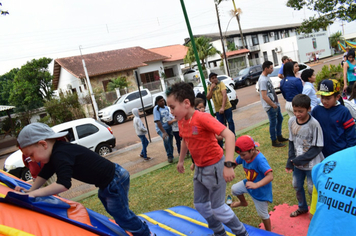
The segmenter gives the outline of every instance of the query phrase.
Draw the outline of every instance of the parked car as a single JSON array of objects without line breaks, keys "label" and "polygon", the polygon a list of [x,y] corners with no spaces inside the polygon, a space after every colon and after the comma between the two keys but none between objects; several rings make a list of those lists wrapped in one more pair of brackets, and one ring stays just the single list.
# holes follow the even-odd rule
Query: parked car
[{"label": "parked car", "polygon": [[[132,109],[135,108],[142,110],[142,106],[139,92],[138,90],[130,93],[125,94],[114,101],[113,105],[102,109],[97,113],[101,121],[110,124],[112,123],[117,124],[121,124],[126,120],[128,116],[132,115]],[[166,98],[166,96],[164,92],[157,93],[153,94],[147,89],[141,89],[142,100],[144,105],[144,109],[151,113],[152,113],[153,109],[155,105],[155,101],[156,97],[160,95]]]},{"label": "parked car", "polygon": [[241,70],[236,78],[234,78],[235,84],[235,90],[238,86],[242,86],[244,85],[249,86],[253,83],[255,83],[258,81],[259,77],[262,72],[262,67],[261,65],[257,65],[255,66],[248,67],[246,68]]},{"label": "parked car", "polygon": [[[59,132],[68,131],[67,138],[69,142],[81,145],[97,153],[102,156],[103,156],[113,151],[111,149],[115,147],[116,139],[110,127],[103,123],[97,121],[91,118],[84,118],[63,123],[52,127],[55,132]],[[22,160],[22,153],[20,149],[12,154],[5,160],[4,167],[4,171],[8,172],[26,181],[32,179],[31,174],[29,170],[24,164]]]},{"label": "parked car", "polygon": [[200,79],[200,75],[198,70],[192,69],[191,69],[187,70],[187,71],[183,73],[184,79],[187,81],[185,82],[198,81]]},{"label": "parked car", "polygon": [[[236,109],[236,107],[239,101],[236,91],[229,85],[224,84],[226,85],[227,95],[229,99],[232,106],[232,110]],[[199,92],[201,93],[204,92],[204,88],[202,83],[200,83],[196,86],[195,86],[193,90],[194,90],[195,94]],[[214,113],[215,111],[214,105],[213,103],[212,99],[210,100],[213,108]],[[206,107],[206,111],[209,111],[209,109],[207,105]],[[209,83],[210,85],[210,82],[207,82],[207,87]]]},{"label": "parked car", "polygon": [[217,79],[222,82],[226,85],[228,85],[232,87],[233,88],[235,88],[235,81],[230,77],[226,75],[219,75],[218,74]]},{"label": "parked car", "polygon": [[[278,77],[279,71],[281,67],[282,66],[276,66],[271,74],[268,75],[268,77],[270,77],[272,84],[276,92],[277,93],[281,92],[280,89],[280,83],[281,79]],[[303,63],[299,63],[299,74],[301,74],[305,69],[309,69],[311,68],[307,65]],[[259,85],[260,84],[256,83],[256,92],[259,93]]]}]

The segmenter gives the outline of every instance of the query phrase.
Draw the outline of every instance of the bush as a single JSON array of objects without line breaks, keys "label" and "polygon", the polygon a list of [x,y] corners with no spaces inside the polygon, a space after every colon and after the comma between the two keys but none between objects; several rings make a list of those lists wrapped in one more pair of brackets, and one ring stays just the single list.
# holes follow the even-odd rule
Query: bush
[{"label": "bush", "polygon": [[59,99],[54,98],[48,101],[44,104],[44,106],[46,110],[49,115],[49,117],[45,117],[41,119],[41,122],[47,123],[50,127],[51,126],[76,119],[85,118],[85,115],[79,102],[78,97],[76,93],[68,95],[65,95],[62,93],[59,94]]},{"label": "bush", "polygon": [[340,64],[338,65],[324,65],[319,73],[317,73],[316,78],[316,83],[314,84],[318,85],[322,80],[327,79],[335,79],[339,81],[340,83],[340,88],[343,88],[344,81],[343,80],[343,69]]}]

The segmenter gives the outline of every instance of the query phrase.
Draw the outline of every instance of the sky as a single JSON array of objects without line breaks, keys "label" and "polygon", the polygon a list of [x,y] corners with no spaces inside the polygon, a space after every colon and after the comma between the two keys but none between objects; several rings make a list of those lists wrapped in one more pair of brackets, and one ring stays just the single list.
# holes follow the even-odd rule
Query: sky
[{"label": "sky", "polygon": [[[6,10],[11,14],[4,16],[0,16],[0,76],[14,68],[19,68],[28,61],[45,57],[54,59],[64,57],[80,55],[80,47],[83,54],[139,46],[146,49],[184,43],[184,37],[188,39],[189,35],[184,17],[180,0],[103,0],[99,1],[87,0],[58,0],[54,1],[42,0],[1,0],[0,10]],[[260,27],[297,23],[301,23],[304,18],[316,14],[307,10],[296,11],[286,6],[286,0],[235,0],[236,6],[242,10],[240,18],[242,30]],[[184,0],[185,7],[188,15],[193,34],[218,33],[218,26],[214,0]],[[219,6],[219,13],[223,35],[227,31],[238,30],[236,19],[229,14],[233,7],[232,0],[225,0]],[[356,22],[349,23],[345,22],[344,28],[345,34],[356,32]],[[330,27],[330,33],[342,31],[341,20]],[[53,71],[53,65],[49,64],[49,70]]]}]

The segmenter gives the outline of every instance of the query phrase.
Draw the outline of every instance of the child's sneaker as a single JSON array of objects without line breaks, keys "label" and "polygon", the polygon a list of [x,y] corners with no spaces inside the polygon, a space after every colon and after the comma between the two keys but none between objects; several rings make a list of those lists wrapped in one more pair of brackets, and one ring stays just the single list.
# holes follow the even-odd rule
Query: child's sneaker
[{"label": "child's sneaker", "polygon": [[151,157],[148,157],[143,159],[146,161],[148,161],[152,159]]},{"label": "child's sneaker", "polygon": [[229,196],[228,194],[226,204],[230,206],[232,202],[232,198],[230,194]]}]

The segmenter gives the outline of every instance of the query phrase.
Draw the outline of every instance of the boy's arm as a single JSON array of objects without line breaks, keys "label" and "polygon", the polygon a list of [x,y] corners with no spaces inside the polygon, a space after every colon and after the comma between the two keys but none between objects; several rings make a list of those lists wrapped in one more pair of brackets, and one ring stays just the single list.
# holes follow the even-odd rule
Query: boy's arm
[{"label": "boy's arm", "polygon": [[[43,188],[35,189],[37,190],[29,191],[28,193],[30,197],[37,197],[48,196],[56,194],[58,194],[67,190],[68,190],[65,186],[57,183],[53,183]],[[36,181],[34,182],[37,182],[37,178]]]},{"label": "boy's arm", "polygon": [[347,74],[348,64],[345,60],[346,63],[344,63],[343,68],[343,72],[344,78],[343,76],[344,82],[344,86],[343,91],[345,91],[347,87]]},{"label": "boy's arm", "polygon": [[[235,135],[227,128],[225,128],[220,134],[225,140],[225,147],[226,145],[225,152],[225,162],[230,161],[230,162],[234,162],[234,158],[235,142]],[[232,181],[235,177],[234,169],[233,168],[229,168],[225,166],[224,167],[223,175],[226,182],[228,182]]]},{"label": "boy's arm", "polygon": [[311,146],[308,150],[308,151],[301,155],[300,155],[293,159],[293,164],[299,166],[304,165],[311,161],[313,159],[322,151],[323,147],[313,146]]},{"label": "boy's arm", "polygon": [[177,166],[177,169],[179,173],[184,173],[184,160],[187,153],[188,149],[185,142],[184,138],[183,138],[181,143],[181,147],[180,154]]},{"label": "boy's arm", "polygon": [[289,145],[288,158],[286,166],[286,171],[290,173],[293,169],[294,167],[292,161],[296,156],[295,155],[294,143],[291,141],[289,141]]},{"label": "boy's arm", "polygon": [[162,134],[162,138],[166,138],[168,135],[162,125],[161,121],[158,120],[156,121],[155,122],[160,130],[161,130]]},{"label": "boy's arm", "polygon": [[246,186],[247,189],[256,189],[264,186],[271,182],[273,179],[273,172],[271,171],[267,173],[264,178],[259,181],[255,183],[251,181],[247,181],[245,186]]},{"label": "boy's arm", "polygon": [[206,96],[207,101],[208,100],[211,99],[213,94],[213,90],[216,85],[217,84],[212,83],[209,87],[208,85],[208,92]]},{"label": "boy's arm", "polygon": [[355,127],[355,123],[349,112],[348,111],[347,120],[344,124],[343,123],[344,129],[347,145],[347,147],[351,147],[356,145],[356,136]]},{"label": "boy's arm", "polygon": [[227,93],[226,89],[225,89],[221,91],[222,95],[222,103],[221,107],[219,111],[220,114],[223,114],[225,109],[225,107],[227,100]]}]

